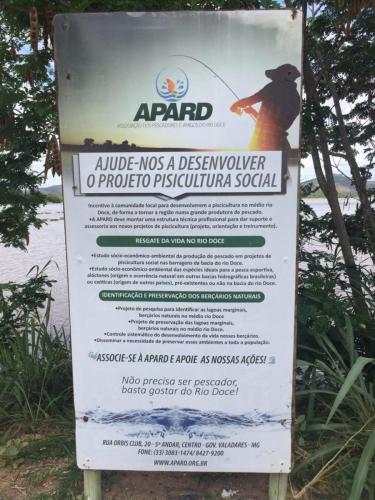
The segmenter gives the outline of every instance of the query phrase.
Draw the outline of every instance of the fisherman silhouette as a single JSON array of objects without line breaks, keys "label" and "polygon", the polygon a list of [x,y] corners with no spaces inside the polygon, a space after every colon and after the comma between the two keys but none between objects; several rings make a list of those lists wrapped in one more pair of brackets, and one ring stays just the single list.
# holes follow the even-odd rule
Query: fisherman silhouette
[{"label": "fisherman silhouette", "polygon": [[[290,127],[298,115],[300,110],[300,98],[295,81],[301,75],[296,67],[290,64],[284,64],[276,68],[265,71],[265,75],[273,81],[252,96],[238,100],[230,107],[231,111],[240,114],[245,112],[255,117],[256,121],[255,129],[249,144],[249,149],[257,151],[274,150],[289,150],[290,146],[287,139],[288,134],[287,131]],[[258,102],[262,102],[259,112],[250,106]]]}]

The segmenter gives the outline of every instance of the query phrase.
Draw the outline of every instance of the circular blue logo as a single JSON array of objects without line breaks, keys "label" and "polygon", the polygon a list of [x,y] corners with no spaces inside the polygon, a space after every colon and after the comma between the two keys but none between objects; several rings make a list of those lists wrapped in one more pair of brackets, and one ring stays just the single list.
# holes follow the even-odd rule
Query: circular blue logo
[{"label": "circular blue logo", "polygon": [[187,94],[189,87],[189,82],[188,78],[186,74],[181,68],[175,67],[168,67],[161,70],[157,76],[156,81],[156,90],[159,96],[165,100],[169,102],[175,102],[183,98]]}]

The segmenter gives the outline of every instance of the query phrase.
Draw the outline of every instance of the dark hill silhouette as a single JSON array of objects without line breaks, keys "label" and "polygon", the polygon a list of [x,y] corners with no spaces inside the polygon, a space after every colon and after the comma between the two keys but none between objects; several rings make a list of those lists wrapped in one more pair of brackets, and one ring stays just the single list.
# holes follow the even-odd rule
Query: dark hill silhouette
[{"label": "dark hill silhouette", "polygon": [[126,140],[119,144],[115,143],[108,139],[104,143],[100,144],[95,143],[95,140],[91,138],[85,138],[82,145],[62,144],[62,150],[66,151],[75,152],[129,152],[136,151],[141,152],[164,151],[193,151],[196,149],[188,148],[170,148],[146,147],[138,146],[134,143],[130,143]]},{"label": "dark hill silhouette", "polygon": [[[196,148],[147,147],[137,145],[133,143],[129,144],[127,140],[121,141],[123,143],[117,144],[108,139],[103,144],[95,143],[95,140],[91,138],[85,138],[82,145],[72,144],[61,144],[61,150],[74,153],[85,152],[107,152],[105,153],[116,152],[171,152],[196,151],[216,151],[216,149]],[[294,162],[298,159],[299,153],[297,149],[290,149],[288,152],[288,156],[289,160],[293,160]]]},{"label": "dark hill silhouette", "polygon": [[[339,195],[344,196],[352,195],[353,196],[357,194],[355,188],[352,184],[351,180],[343,175],[339,174],[335,174],[334,176],[337,192],[338,190]],[[305,186],[312,183],[313,190],[319,188],[313,194],[312,196],[317,197],[325,197],[320,189],[318,182],[316,178],[302,182],[300,186]],[[375,180],[369,180],[367,185],[369,189],[375,189]]]}]

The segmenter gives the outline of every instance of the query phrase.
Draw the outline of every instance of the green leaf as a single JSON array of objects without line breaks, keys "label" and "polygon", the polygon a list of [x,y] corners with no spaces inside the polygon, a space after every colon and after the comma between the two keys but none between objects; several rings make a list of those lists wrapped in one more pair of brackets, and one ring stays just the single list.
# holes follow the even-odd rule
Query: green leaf
[{"label": "green leaf", "polygon": [[364,448],[357,466],[352,485],[351,494],[350,492],[349,500],[360,500],[367,478],[368,473],[373,457],[375,453],[375,429],[370,436]]},{"label": "green leaf", "polygon": [[353,385],[356,381],[359,376],[366,365],[375,361],[374,358],[369,358],[359,357],[354,364],[348,373],[342,386],[341,387],[333,404],[329,415],[325,423],[328,424],[334,415],[336,411]]},{"label": "green leaf", "polygon": [[347,430],[348,426],[347,424],[322,424],[316,423],[318,424],[312,424],[308,426],[306,430],[309,432],[315,431],[330,432],[334,432],[339,433],[343,431]]},{"label": "green leaf", "polygon": [[337,394],[337,392],[330,390],[321,389],[317,389],[313,390],[306,389],[304,390],[300,390],[296,391],[296,395],[299,397],[305,396],[309,396],[311,393],[323,395],[321,394],[330,395],[336,396]]},{"label": "green leaf", "polygon": [[18,448],[14,445],[11,445],[8,450],[8,453],[9,457],[13,457],[17,456],[19,452]]}]

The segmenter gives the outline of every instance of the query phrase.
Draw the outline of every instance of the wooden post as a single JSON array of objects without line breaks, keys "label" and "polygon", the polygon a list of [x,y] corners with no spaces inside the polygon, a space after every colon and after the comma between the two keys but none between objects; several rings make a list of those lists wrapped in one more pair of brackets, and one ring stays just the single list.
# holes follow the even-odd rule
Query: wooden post
[{"label": "wooden post", "polygon": [[282,473],[277,474],[270,474],[269,481],[269,500],[287,500],[288,474]]},{"label": "wooden post", "polygon": [[102,500],[101,487],[101,471],[91,470],[84,470],[84,496],[85,500]]}]

